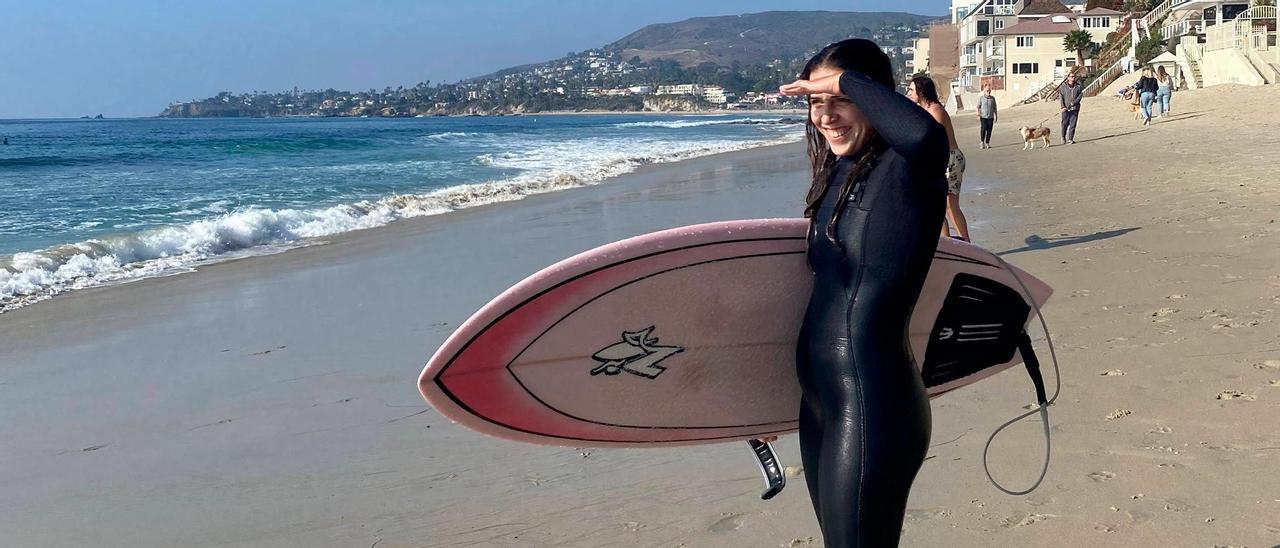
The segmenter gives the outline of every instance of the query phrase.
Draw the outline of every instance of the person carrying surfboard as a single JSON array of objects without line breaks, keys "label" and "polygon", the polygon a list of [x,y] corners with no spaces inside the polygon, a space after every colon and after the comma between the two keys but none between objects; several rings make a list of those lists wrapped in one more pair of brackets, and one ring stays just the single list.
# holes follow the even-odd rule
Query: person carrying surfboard
[{"label": "person carrying surfboard", "polygon": [[828,45],[810,59],[796,81],[779,87],[781,95],[809,97],[806,137],[812,177],[804,215],[810,219],[807,256],[815,280],[797,346],[797,373],[802,391],[798,433],[806,481],[826,546],[890,546],[898,543],[910,487],[925,457],[931,433],[931,414],[925,386],[914,364],[907,338],[909,320],[926,278],[942,226],[947,188],[944,175],[949,151],[946,131],[925,111],[895,91],[891,61],[873,41],[852,38]]}]

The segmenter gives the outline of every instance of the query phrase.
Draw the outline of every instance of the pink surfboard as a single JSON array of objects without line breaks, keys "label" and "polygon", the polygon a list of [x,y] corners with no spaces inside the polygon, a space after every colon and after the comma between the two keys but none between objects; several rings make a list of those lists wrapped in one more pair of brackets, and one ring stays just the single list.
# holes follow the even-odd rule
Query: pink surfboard
[{"label": "pink surfboard", "polygon": [[[768,219],[709,223],[656,232],[602,246],[556,263],[506,290],[463,323],[428,361],[418,383],[429,404],[457,423],[486,434],[517,441],[564,446],[663,446],[723,442],[791,432],[796,429],[801,391],[795,376],[795,347],[813,281],[805,259],[807,219]],[[944,237],[940,243],[908,330],[912,350],[931,397],[970,384],[1021,362],[1015,342],[1034,314],[1030,299],[1042,305],[1053,292],[1046,284],[977,246]]]}]

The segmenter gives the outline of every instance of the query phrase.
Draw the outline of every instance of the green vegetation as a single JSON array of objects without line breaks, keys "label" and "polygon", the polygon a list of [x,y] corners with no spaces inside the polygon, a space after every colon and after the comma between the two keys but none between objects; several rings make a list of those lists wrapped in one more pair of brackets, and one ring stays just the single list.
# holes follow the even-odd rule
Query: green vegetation
[{"label": "green vegetation", "polygon": [[1143,40],[1139,41],[1135,48],[1135,56],[1140,64],[1145,64],[1160,54],[1165,51],[1164,39],[1161,33],[1160,29],[1152,29],[1151,35]]},{"label": "green vegetation", "polygon": [[1066,34],[1063,41],[1064,51],[1073,52],[1077,55],[1077,60],[1078,66],[1084,66],[1084,51],[1093,47],[1091,34],[1087,31],[1083,30],[1073,30]]}]

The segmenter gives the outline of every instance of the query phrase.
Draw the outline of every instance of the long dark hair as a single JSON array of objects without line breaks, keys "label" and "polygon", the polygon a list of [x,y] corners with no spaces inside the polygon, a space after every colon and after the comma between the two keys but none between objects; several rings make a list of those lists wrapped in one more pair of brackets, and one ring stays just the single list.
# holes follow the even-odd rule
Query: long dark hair
[{"label": "long dark hair", "polygon": [[927,103],[940,103],[935,83],[932,79],[926,76],[914,76],[911,81],[917,97],[924,100]]},{"label": "long dark hair", "polygon": [[[823,66],[845,71],[856,71],[889,88],[894,88],[894,75],[888,56],[872,41],[857,38],[843,40],[826,46],[809,60],[798,77],[808,79],[813,71]],[[831,150],[822,134],[809,116],[806,121],[806,143],[811,166],[811,185],[806,198],[805,217],[812,217],[829,186],[832,171],[836,165],[837,157]],[[852,190],[857,181],[863,177],[878,156],[887,147],[878,135],[861,150],[855,153],[858,159],[839,189],[840,194],[833,217],[827,228],[827,237],[835,241],[834,231],[841,212],[847,204]]]}]

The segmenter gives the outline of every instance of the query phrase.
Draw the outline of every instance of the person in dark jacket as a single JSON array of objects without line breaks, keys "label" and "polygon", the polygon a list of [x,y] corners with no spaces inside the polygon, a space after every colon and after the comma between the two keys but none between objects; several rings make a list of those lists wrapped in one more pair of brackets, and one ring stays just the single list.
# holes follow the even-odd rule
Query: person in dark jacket
[{"label": "person in dark jacket", "polygon": [[1076,76],[1074,72],[1068,74],[1063,84],[1059,86],[1058,93],[1061,111],[1061,132],[1063,144],[1075,144],[1074,137],[1081,101],[1083,97],[1083,87],[1077,80]]},{"label": "person in dark jacket", "polygon": [[894,90],[895,80],[889,59],[873,41],[850,38],[825,47],[807,63],[797,81],[780,87],[782,95],[810,97],[806,136],[812,175],[804,215],[810,219],[807,255],[814,283],[797,344],[797,372],[802,398],[799,414],[799,441],[810,497],[827,547],[882,547],[898,545],[911,485],[926,456],[931,430],[931,410],[923,381],[913,361],[906,336],[909,320],[928,273],[942,228],[947,187],[944,172],[950,155],[947,131],[930,114]]},{"label": "person in dark jacket", "polygon": [[1151,108],[1158,90],[1159,84],[1157,80],[1153,77],[1152,71],[1149,67],[1142,70],[1142,75],[1134,85],[1140,94],[1140,101],[1144,126],[1149,126],[1151,121],[1152,115]]}]

